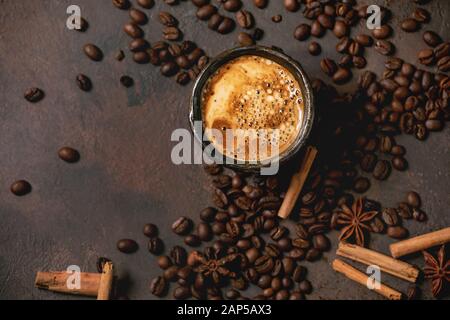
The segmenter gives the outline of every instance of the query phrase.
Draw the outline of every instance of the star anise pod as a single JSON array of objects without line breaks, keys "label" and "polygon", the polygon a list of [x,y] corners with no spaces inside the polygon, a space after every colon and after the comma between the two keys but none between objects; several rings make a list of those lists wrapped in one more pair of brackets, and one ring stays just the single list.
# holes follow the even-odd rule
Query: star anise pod
[{"label": "star anise pod", "polygon": [[351,208],[344,204],[341,206],[341,210],[338,213],[338,219],[337,221],[339,225],[343,226],[339,239],[342,241],[345,240],[351,240],[355,241],[357,245],[361,246],[365,246],[365,233],[371,231],[369,223],[372,219],[376,217],[379,212],[377,211],[365,211],[365,205],[364,207],[365,198],[358,198],[353,204]]},{"label": "star anise pod", "polygon": [[235,267],[239,264],[240,256],[239,254],[231,254],[219,259],[208,259],[203,256],[199,257],[198,260],[199,263],[197,267],[194,268],[194,271],[203,275],[207,278],[212,280],[215,285],[221,284],[224,278],[236,278],[237,274],[233,271]]},{"label": "star anise pod", "polygon": [[442,245],[438,252],[437,259],[429,253],[423,250],[423,253],[426,265],[424,269],[425,279],[431,279],[432,287],[432,293],[434,297],[438,297],[442,290],[444,286],[450,282],[450,260],[446,260],[445,253],[445,247],[446,246]]}]

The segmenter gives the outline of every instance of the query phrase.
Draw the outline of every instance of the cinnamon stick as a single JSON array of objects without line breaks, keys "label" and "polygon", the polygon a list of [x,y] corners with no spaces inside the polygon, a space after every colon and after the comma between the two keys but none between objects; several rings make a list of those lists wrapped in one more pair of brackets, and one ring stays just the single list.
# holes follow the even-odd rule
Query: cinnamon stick
[{"label": "cinnamon stick", "polygon": [[103,268],[103,272],[102,272],[99,286],[98,291],[97,300],[109,300],[112,288],[113,282],[113,274],[114,270],[112,262],[106,262]]},{"label": "cinnamon stick", "polygon": [[432,247],[450,242],[450,227],[448,227],[443,229],[422,235],[409,239],[395,243],[390,245],[390,249],[391,255],[395,258],[401,257],[406,255],[425,250]]},{"label": "cinnamon stick", "polygon": [[298,172],[297,172],[292,176],[290,184],[278,213],[278,216],[285,219],[289,216],[301,192],[314,162],[318,152],[315,147],[309,146],[307,149],[301,165]]},{"label": "cinnamon stick", "polygon": [[376,265],[384,272],[388,273],[398,278],[414,283],[416,282],[419,275],[419,270],[407,263],[393,258],[372,250],[367,249],[356,245],[340,242],[337,252],[337,255],[368,265]]},{"label": "cinnamon stick", "polygon": [[92,297],[97,297],[98,292],[100,283],[101,274],[93,273],[80,273],[80,284],[81,284],[79,289],[69,289],[67,283],[68,277],[72,275],[64,271],[62,272],[38,272],[35,281],[35,285],[40,289],[47,290],[55,292],[77,295]]},{"label": "cinnamon stick", "polygon": [[[369,277],[365,274],[344,262],[338,259],[334,260],[332,265],[334,270],[345,275],[348,278],[366,287],[368,282]],[[375,288],[372,290],[391,300],[400,300],[402,296],[401,293],[383,284],[380,284],[380,288]]]}]

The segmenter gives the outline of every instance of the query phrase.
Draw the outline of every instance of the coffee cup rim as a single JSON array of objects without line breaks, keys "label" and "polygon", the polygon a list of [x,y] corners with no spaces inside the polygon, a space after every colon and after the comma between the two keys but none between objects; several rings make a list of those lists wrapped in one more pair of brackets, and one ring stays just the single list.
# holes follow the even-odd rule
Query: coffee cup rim
[{"label": "coffee cup rim", "polygon": [[[210,145],[212,141],[203,141],[204,133],[205,129],[203,119],[201,99],[204,86],[209,78],[223,65],[239,57],[247,55],[254,55],[269,59],[279,64],[287,69],[296,79],[301,87],[304,101],[304,111],[303,124],[297,136],[292,144],[278,156],[277,160],[280,165],[293,158],[304,145],[306,144],[312,130],[315,117],[314,98],[311,83],[301,64],[280,50],[263,46],[255,45],[229,49],[212,58],[199,74],[194,83],[191,96],[189,118],[190,126],[196,140],[200,143],[204,149]],[[264,166],[261,162],[253,163],[246,161],[243,163],[235,163],[235,160],[224,155],[217,149],[214,151],[224,158],[224,165],[229,168],[244,171],[255,171],[260,169]],[[202,124],[201,133],[195,125],[196,121],[201,121]]]}]

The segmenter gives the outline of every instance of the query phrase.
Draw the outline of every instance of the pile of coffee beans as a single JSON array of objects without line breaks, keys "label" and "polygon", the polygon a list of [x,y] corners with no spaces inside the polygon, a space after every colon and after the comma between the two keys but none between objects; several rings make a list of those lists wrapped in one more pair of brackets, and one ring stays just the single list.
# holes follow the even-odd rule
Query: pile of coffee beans
[{"label": "pile of coffee beans", "polygon": [[[282,202],[279,182],[276,177],[247,176],[236,172],[227,175],[221,166],[213,165],[204,168],[212,177],[213,192],[211,197],[215,207],[207,207],[199,213],[200,222],[195,226],[192,220],[186,217],[180,217],[172,224],[172,230],[176,235],[184,237],[185,244],[190,247],[197,247],[202,244],[206,245],[203,251],[194,250],[190,252],[178,245],[168,250],[169,254],[158,256],[158,265],[163,270],[163,274],[150,281],[150,291],[156,296],[161,297],[169,293],[169,283],[177,283],[172,292],[175,299],[185,299],[193,297],[199,299],[227,299],[234,300],[249,299],[241,294],[252,284],[260,288],[262,292],[252,299],[301,300],[312,291],[312,285],[306,278],[307,270],[300,262],[304,260],[313,261],[320,259],[322,252],[330,250],[330,240],[323,234],[328,231],[331,216],[324,201],[317,203],[314,188],[302,198],[308,205],[308,209],[304,208],[294,233],[280,224],[276,214]],[[162,252],[149,251],[157,256]],[[316,175],[310,181],[316,181]],[[313,187],[319,186],[316,182]]]},{"label": "pile of coffee beans", "polygon": [[[162,36],[163,40],[157,41],[152,44],[145,39],[145,32],[141,27],[148,23],[148,18],[146,13],[129,5],[118,5],[113,1],[119,9],[129,10],[131,22],[124,24],[124,32],[132,38],[128,46],[134,61],[139,64],[150,64],[160,67],[160,72],[163,76],[170,77],[174,77],[176,82],[181,85],[185,85],[196,78],[209,61],[203,50],[194,43],[190,41],[182,41],[183,35],[182,31],[178,27],[178,21],[171,13],[164,11],[159,12],[158,16],[159,22],[163,25]],[[133,86],[134,80],[128,76],[122,76],[120,82],[127,88]],[[141,7],[148,9],[153,7],[153,3],[139,3]],[[116,60],[123,60],[124,56],[123,51],[120,51]],[[234,6],[230,4],[227,7],[229,11],[233,11]],[[178,4],[178,1],[174,1],[166,4],[173,5]],[[206,16],[208,9],[204,6],[202,6]]]}]

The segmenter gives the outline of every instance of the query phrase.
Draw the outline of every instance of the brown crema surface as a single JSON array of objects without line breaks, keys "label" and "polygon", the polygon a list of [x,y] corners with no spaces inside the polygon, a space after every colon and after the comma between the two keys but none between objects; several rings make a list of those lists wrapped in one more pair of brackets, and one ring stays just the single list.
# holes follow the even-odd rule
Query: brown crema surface
[{"label": "brown crema surface", "polygon": [[[221,153],[231,158],[244,161],[262,161],[275,156],[277,152],[281,154],[291,145],[298,136],[303,120],[304,101],[300,85],[291,73],[281,65],[271,60],[256,55],[247,55],[235,59],[223,65],[213,74],[204,87],[202,95],[202,110],[205,129],[217,129],[222,133],[220,137],[211,134],[207,137]],[[232,140],[226,138],[225,134],[232,134]],[[255,149],[251,147],[252,143],[259,147]],[[228,148],[226,141],[233,143]]]}]

